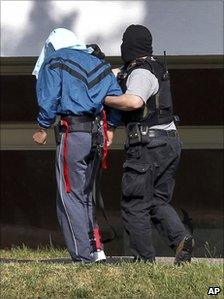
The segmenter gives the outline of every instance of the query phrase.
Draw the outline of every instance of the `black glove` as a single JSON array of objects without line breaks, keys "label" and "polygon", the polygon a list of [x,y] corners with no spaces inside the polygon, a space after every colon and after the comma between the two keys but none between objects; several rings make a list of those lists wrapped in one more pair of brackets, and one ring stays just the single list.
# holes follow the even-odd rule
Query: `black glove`
[{"label": "black glove", "polygon": [[86,46],[88,47],[92,47],[94,51],[91,53],[91,54],[99,58],[99,59],[103,59],[105,58],[105,54],[101,51],[100,47],[96,44],[90,44]]}]

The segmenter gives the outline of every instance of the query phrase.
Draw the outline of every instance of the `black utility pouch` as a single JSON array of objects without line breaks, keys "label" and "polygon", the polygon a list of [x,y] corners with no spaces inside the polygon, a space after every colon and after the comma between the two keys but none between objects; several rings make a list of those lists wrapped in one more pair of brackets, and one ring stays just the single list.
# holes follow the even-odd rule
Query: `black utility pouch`
[{"label": "black utility pouch", "polygon": [[61,142],[61,140],[63,132],[61,127],[60,122],[55,125],[54,126],[54,131],[56,144],[60,144]]},{"label": "black utility pouch", "polygon": [[150,177],[149,176],[148,171],[151,166],[147,163],[134,163],[130,161],[126,161],[123,166],[124,170],[124,171],[122,179],[122,192],[124,196],[129,197],[133,197],[138,198],[143,196],[146,195],[147,186],[147,182]]},{"label": "black utility pouch", "polygon": [[129,123],[127,126],[127,135],[129,143],[129,145],[138,144],[136,143],[141,143],[142,139],[142,136],[140,130],[139,123]]},{"label": "black utility pouch", "polygon": [[95,119],[92,124],[92,132],[91,130],[92,138],[92,148],[96,148],[99,144],[98,135],[99,128],[99,124],[97,120],[98,119]]},{"label": "black utility pouch", "polygon": [[93,120],[92,132],[91,130],[92,138],[92,150],[93,150],[97,149],[99,157],[102,158],[103,149],[104,143],[104,139],[103,122],[99,117],[96,117],[94,121]]}]

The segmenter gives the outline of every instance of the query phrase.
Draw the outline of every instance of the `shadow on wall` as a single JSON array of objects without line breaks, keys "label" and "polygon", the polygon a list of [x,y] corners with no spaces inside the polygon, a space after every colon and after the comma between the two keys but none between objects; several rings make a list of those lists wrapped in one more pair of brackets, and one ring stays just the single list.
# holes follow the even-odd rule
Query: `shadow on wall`
[{"label": "shadow on wall", "polygon": [[[48,0],[43,1],[31,1],[31,8],[29,14],[27,25],[23,33],[17,32],[10,27],[2,28],[4,33],[4,51],[11,56],[17,56],[22,50],[23,55],[34,56],[38,55],[42,47],[43,43],[54,28],[63,27],[72,30],[76,28],[79,15],[79,11],[74,7],[69,14],[56,14],[54,1]],[[108,36],[104,31],[96,32],[93,34],[89,34],[87,38],[87,43],[97,43],[101,47],[103,51],[110,49],[119,41],[117,52],[120,53],[119,46],[121,42],[123,33],[129,25],[136,22],[128,21],[128,17],[124,17],[114,24],[114,29]],[[17,34],[22,35],[21,39],[17,42],[18,39],[11,38]],[[125,10],[128,1],[124,1],[121,5],[123,10]]]},{"label": "shadow on wall", "polygon": [[44,5],[42,1],[32,1],[32,6],[29,18],[29,26],[26,33],[17,46],[11,53],[13,55],[17,55],[17,52],[22,48],[26,48],[26,52],[29,53],[29,56],[36,55],[37,51],[36,50],[37,47],[40,47],[40,52],[44,42],[48,36],[51,31],[55,28],[64,27],[71,30],[73,26],[76,21],[78,14],[75,10],[71,11],[70,14],[64,17],[59,21],[53,16],[54,8],[52,1],[44,1]]},{"label": "shadow on wall", "polygon": [[[51,31],[55,28],[62,27],[66,28],[70,30],[75,27],[74,25],[77,21],[78,16],[78,12],[74,9],[70,13],[70,14],[62,17],[59,22],[53,15],[54,9],[54,5],[53,1],[44,1],[44,5],[42,1],[32,1],[32,7],[30,11],[28,24],[27,31],[22,35],[24,36],[19,42],[15,48],[13,48],[13,43],[11,37],[16,33],[8,28],[4,29],[6,39],[5,44],[9,46],[6,48],[6,52],[10,52],[10,55],[17,56],[17,53],[21,51],[21,49],[26,49],[26,55],[33,56],[37,56],[37,46],[40,52],[44,42],[48,36]],[[113,34],[111,34],[108,41],[108,37],[101,34],[96,34],[88,37],[88,43],[97,43],[102,47],[103,44],[111,43],[111,41],[122,40],[122,35],[125,29],[129,24],[123,25],[116,29]]]},{"label": "shadow on wall", "polygon": [[[134,23],[138,23],[144,25],[150,29],[154,38],[153,45],[155,54],[162,54],[165,49],[168,55],[201,55],[222,54],[223,46],[223,26],[221,26],[223,18],[223,4],[220,0],[207,1],[205,6],[200,0],[190,1],[175,1],[171,0],[163,1],[138,1],[139,13],[135,6],[131,6],[131,3],[137,3],[137,1],[117,1],[119,4],[117,10],[111,11],[107,5],[110,1],[98,1],[94,3],[99,10],[95,11],[94,19],[88,19],[85,14],[85,20],[78,23],[78,18],[83,16],[86,8],[78,4],[75,8],[71,8],[69,13],[57,12],[55,1],[49,0],[37,1],[29,1],[30,5],[28,25],[23,29],[14,30],[10,25],[2,26],[2,50],[10,56],[27,55],[32,56],[36,56],[49,33],[55,28],[60,27],[65,27],[71,30],[79,25],[89,32],[87,40],[88,43],[97,43],[101,46],[103,50],[109,53],[120,53],[119,46],[122,38],[122,34],[128,25]],[[99,31],[92,34],[89,29],[93,27],[96,19],[102,21],[102,24]],[[118,18],[109,18],[110,13],[115,12]],[[106,10],[106,22],[102,15]],[[111,32],[107,34],[107,28],[111,28]],[[74,0],[70,3],[80,3]],[[17,39],[22,37],[21,41]],[[102,11],[100,8],[102,4]]]}]

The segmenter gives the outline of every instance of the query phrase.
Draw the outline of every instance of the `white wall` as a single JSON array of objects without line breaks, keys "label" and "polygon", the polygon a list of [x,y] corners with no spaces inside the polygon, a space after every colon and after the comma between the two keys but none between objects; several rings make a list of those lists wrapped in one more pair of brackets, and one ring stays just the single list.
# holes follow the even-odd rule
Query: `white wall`
[{"label": "white wall", "polygon": [[1,0],[1,56],[34,56],[38,55],[45,39],[53,28],[60,27],[65,27],[74,31],[88,43],[94,42],[99,44],[107,55],[119,55],[119,48],[121,41],[122,34],[127,26],[133,23],[146,25],[151,30],[154,39],[153,44],[155,54],[162,54],[163,50],[167,50],[168,55],[198,55],[223,54],[223,0],[166,0],[132,1],[52,1],[44,0],[22,1],[15,1]]}]

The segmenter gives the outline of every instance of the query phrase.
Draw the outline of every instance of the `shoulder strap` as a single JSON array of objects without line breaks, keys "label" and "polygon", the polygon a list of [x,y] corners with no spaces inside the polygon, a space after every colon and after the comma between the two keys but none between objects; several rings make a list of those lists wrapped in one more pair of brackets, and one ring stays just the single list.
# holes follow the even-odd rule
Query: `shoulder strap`
[{"label": "shoulder strap", "polygon": [[148,57],[143,59],[141,58],[137,59],[132,62],[127,66],[126,70],[128,75],[130,75],[130,73],[136,69],[144,69],[148,70],[154,74],[155,73],[154,70],[153,66],[150,62],[150,57]]}]

